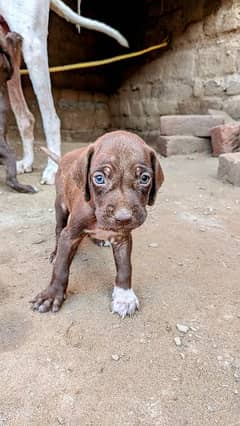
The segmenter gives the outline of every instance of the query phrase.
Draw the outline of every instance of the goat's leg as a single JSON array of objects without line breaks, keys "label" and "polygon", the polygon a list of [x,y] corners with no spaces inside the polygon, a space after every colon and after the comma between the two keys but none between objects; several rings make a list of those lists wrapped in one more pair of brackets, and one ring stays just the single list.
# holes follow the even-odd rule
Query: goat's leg
[{"label": "goat's leg", "polygon": [[4,143],[0,143],[0,164],[2,164],[6,166],[6,184],[16,191],[24,193],[33,193],[37,192],[36,188],[30,185],[21,184],[17,179],[16,174],[16,157],[14,152],[10,149],[9,145]]},{"label": "goat's leg", "polygon": [[8,88],[10,103],[16,119],[23,145],[23,159],[17,162],[17,173],[31,172],[34,158],[33,147],[34,138],[33,131],[35,121],[33,115],[29,110],[22,90],[21,80],[20,76],[21,52],[22,39],[14,33],[7,34],[8,48],[12,60],[13,72],[12,78],[8,82]]},{"label": "goat's leg", "polygon": [[[25,62],[28,68],[33,87],[39,104],[48,148],[59,156],[60,156],[60,145],[61,141],[60,132],[60,121],[55,110],[51,89],[50,77],[48,67],[47,40],[38,38],[33,36],[32,39],[24,39],[23,44],[23,53]],[[48,159],[48,164],[43,173],[41,180],[41,184],[54,184],[55,180],[55,174],[58,166],[50,159]]]},{"label": "goat's leg", "polygon": [[31,172],[33,164],[34,159],[33,144],[34,140],[33,131],[35,120],[32,114],[29,110],[27,105],[22,91],[21,84],[20,80],[18,76],[14,76],[8,83],[9,96],[12,110],[13,110],[21,137],[23,146],[23,158],[17,162],[17,173]]}]

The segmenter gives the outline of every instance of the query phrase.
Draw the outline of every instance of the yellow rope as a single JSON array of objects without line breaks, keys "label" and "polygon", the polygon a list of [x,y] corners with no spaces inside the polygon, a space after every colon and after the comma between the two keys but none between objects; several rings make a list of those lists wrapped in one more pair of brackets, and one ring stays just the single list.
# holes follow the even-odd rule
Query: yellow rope
[{"label": "yellow rope", "polygon": [[[106,59],[87,62],[72,64],[60,66],[50,67],[49,69],[50,73],[52,73],[79,69],[104,65],[123,60],[131,58],[140,56],[155,50],[161,49],[162,48],[168,46],[169,42],[168,38],[165,38],[162,43],[158,44],[142,50],[126,54],[124,54],[109,58]],[[23,69],[21,70],[20,71],[21,75],[25,75],[29,73],[27,69]]]}]

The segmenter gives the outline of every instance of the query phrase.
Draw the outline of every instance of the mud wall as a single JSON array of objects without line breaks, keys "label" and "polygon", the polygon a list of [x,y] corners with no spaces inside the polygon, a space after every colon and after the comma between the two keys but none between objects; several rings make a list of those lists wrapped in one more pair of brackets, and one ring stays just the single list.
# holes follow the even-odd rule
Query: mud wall
[{"label": "mud wall", "polygon": [[136,130],[140,133],[145,134],[159,128],[159,116],[165,114],[172,114],[207,113],[209,108],[218,109],[223,109],[235,118],[240,118],[240,61],[239,57],[240,11],[240,1],[222,1],[221,5],[217,4],[211,14],[198,21],[201,10],[196,11],[196,6],[188,9],[190,16],[194,17],[194,10],[196,15],[196,22],[184,25],[182,12],[178,10],[174,13],[176,26],[174,30],[171,48],[153,61],[144,65],[132,73],[123,83],[117,94],[113,95],[110,99],[111,122],[113,126]]},{"label": "mud wall", "polygon": [[[171,36],[171,44],[167,50],[108,66],[66,73],[55,74],[51,77],[56,108],[61,120],[63,139],[68,140],[77,140],[90,141],[105,131],[116,128],[125,128],[144,135],[159,129],[159,116],[163,114],[188,113],[207,113],[208,108],[223,109],[236,118],[240,118],[240,61],[239,57],[240,7],[240,0],[214,0],[210,2],[205,0],[151,0],[114,3],[103,0],[100,5],[96,0],[82,0],[82,13],[86,16],[100,19],[119,29],[130,41],[130,50],[137,50],[160,42],[166,33]],[[50,18],[49,37],[49,65],[56,65],[93,60],[116,55],[127,51],[114,41],[102,34],[82,29],[79,36],[75,27],[52,14]],[[29,80],[25,77],[23,81],[29,105],[37,119],[36,128],[36,135],[41,135],[41,122],[35,97],[32,92]],[[67,0],[68,5],[76,9],[76,0]]]}]

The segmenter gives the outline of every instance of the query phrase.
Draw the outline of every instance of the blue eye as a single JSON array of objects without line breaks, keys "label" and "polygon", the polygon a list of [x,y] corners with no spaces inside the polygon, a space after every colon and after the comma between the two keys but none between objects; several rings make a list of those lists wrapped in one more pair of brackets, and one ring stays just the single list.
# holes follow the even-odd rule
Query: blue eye
[{"label": "blue eye", "polygon": [[144,185],[148,184],[151,178],[149,174],[145,173],[142,173],[140,177],[140,183]]},{"label": "blue eye", "polygon": [[105,178],[103,174],[99,173],[97,174],[95,174],[93,178],[95,183],[98,185],[102,185],[105,184]]}]

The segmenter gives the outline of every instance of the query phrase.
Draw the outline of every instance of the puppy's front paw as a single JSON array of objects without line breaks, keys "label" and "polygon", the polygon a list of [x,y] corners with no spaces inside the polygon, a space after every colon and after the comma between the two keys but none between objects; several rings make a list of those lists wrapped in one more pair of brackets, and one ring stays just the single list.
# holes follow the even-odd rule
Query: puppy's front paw
[{"label": "puppy's front paw", "polygon": [[113,313],[117,313],[122,318],[123,318],[128,315],[130,316],[134,314],[137,309],[139,309],[139,302],[137,297],[132,289],[128,289],[126,290],[122,288],[115,286],[113,291],[112,298],[111,309]]},{"label": "puppy's front paw", "polygon": [[33,310],[37,310],[38,312],[43,313],[47,312],[51,310],[53,312],[57,312],[60,308],[64,301],[66,296],[62,289],[60,289],[60,290],[55,287],[51,286],[48,286],[43,292],[39,293],[36,297],[31,300]]}]

